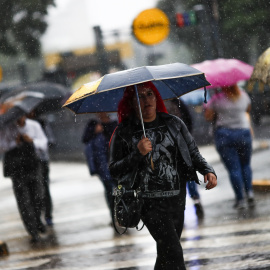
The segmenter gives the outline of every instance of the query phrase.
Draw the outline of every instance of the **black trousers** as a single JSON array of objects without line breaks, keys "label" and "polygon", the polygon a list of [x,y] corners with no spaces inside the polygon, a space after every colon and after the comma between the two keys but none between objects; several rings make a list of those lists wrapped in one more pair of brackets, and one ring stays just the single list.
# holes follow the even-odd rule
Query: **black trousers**
[{"label": "black trousers", "polygon": [[45,219],[52,219],[52,215],[53,207],[52,200],[50,192],[50,188],[49,169],[49,162],[40,160],[39,162],[40,164],[40,168],[41,180],[43,188],[43,192],[44,192],[43,196],[43,200],[42,207],[45,211]]},{"label": "black trousers", "polygon": [[41,216],[42,192],[42,188],[40,183],[38,180],[36,172],[32,172],[28,174],[22,174],[14,176],[12,178],[14,194],[17,202],[18,209],[25,227],[27,231],[30,235],[34,237],[38,235],[38,229],[41,225],[40,214]]},{"label": "black trousers", "polygon": [[144,222],[150,233],[156,242],[157,252],[157,257],[155,265],[154,270],[186,270],[183,256],[183,251],[180,243],[180,239],[183,228],[184,222],[184,207],[179,205],[175,204],[175,199],[169,198],[164,199],[160,198],[161,199],[145,199],[142,214],[142,221]]}]

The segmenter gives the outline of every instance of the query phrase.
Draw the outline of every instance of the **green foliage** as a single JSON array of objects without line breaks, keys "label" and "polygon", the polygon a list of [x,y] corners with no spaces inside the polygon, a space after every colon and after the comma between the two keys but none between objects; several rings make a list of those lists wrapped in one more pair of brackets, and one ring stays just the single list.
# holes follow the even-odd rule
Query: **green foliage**
[{"label": "green foliage", "polygon": [[47,26],[45,18],[47,14],[47,10],[50,5],[54,5],[54,0],[1,0],[0,5],[0,53],[8,55],[15,55],[24,52],[29,57],[37,57],[40,52],[40,44],[39,40],[41,36],[45,31]]},{"label": "green foliage", "polygon": [[[224,51],[224,57],[233,58],[233,57],[248,61],[252,50],[250,42],[252,38],[257,40],[257,47],[256,49],[258,54],[262,53],[269,46],[270,36],[270,18],[269,14],[270,8],[270,0],[191,0],[187,1],[165,0],[159,0],[158,7],[162,9],[172,18],[181,4],[188,10],[190,10],[196,5],[204,5],[208,12],[209,17],[213,19],[212,6],[215,1],[218,5],[218,9],[219,17],[218,26],[221,43]],[[187,29],[178,29],[172,22],[171,30],[174,37],[181,37],[181,41],[190,45],[194,44],[194,38],[197,37],[197,44],[199,40],[198,38],[201,34],[200,29],[195,27],[187,27]],[[202,54],[199,47],[197,50],[197,56]],[[170,12],[166,11],[166,5],[170,10]]]},{"label": "green foliage", "polygon": [[259,54],[263,51],[269,46],[270,24],[270,15],[269,17],[270,4],[269,0],[240,0],[236,1],[230,0],[224,1],[219,1],[220,22],[221,27],[221,31],[225,42],[224,46],[227,52],[230,48],[234,57],[241,57],[247,61],[249,53],[249,42],[252,37],[256,36],[259,44],[258,49]]}]

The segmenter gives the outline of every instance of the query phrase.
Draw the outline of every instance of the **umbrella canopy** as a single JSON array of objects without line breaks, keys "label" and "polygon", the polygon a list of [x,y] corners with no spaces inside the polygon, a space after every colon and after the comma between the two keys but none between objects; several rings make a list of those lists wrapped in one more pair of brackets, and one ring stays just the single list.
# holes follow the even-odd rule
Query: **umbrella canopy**
[{"label": "umbrella canopy", "polygon": [[211,60],[207,60],[200,63],[194,64],[191,66],[200,70],[205,73],[206,79],[212,84],[206,88],[217,88],[222,87],[229,86],[233,85],[242,80],[248,80],[251,75],[254,67],[241,61],[236,59],[225,59],[221,58],[219,59]]},{"label": "umbrella canopy", "polygon": [[267,49],[267,50],[263,52],[263,53],[258,59],[256,63],[252,74],[249,83],[249,89],[252,89],[253,86],[256,81],[260,83],[260,89],[263,90],[265,84],[270,85],[270,48]]},{"label": "umbrella canopy", "polygon": [[68,108],[77,114],[85,113],[108,112],[116,112],[117,110],[118,104],[122,97],[126,87],[132,85],[136,85],[150,80],[156,87],[164,100],[175,98],[197,89],[210,85],[210,84],[205,78],[204,73],[190,66],[180,63],[175,63],[173,64],[155,66],[145,66],[126,70],[108,74],[96,81],[83,85],[67,100],[64,106]]},{"label": "umbrella canopy", "polygon": [[0,102],[1,103],[5,102],[5,100],[20,93],[27,91],[33,92],[42,93],[44,97],[42,101],[36,109],[36,115],[39,115],[43,113],[54,111],[60,108],[71,94],[70,89],[67,88],[60,84],[50,82],[42,81],[40,82],[30,83],[16,88],[10,91],[8,91],[1,97]]},{"label": "umbrella canopy", "polygon": [[43,101],[44,95],[45,94],[27,91],[26,91],[14,96],[7,99],[6,99],[5,103],[0,104],[0,129],[4,128],[5,125],[18,119],[24,115],[28,114],[29,113],[33,110]]}]

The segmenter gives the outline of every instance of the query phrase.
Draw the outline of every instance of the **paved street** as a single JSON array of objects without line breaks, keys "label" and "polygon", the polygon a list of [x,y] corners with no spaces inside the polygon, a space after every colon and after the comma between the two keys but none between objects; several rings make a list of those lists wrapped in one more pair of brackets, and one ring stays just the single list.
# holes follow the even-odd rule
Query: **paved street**
[{"label": "paved street", "polygon": [[[54,228],[44,234],[42,244],[30,245],[29,237],[24,229],[18,213],[10,179],[1,177],[0,186],[0,195],[1,199],[0,210],[1,215],[0,240],[7,243],[10,255],[0,258],[0,269],[11,270],[19,269],[56,270],[114,270],[118,269],[141,270],[148,270],[153,269],[155,258],[155,243],[149,235],[146,228],[139,232],[133,229],[125,236],[116,236],[113,229],[109,225],[109,213],[106,206],[103,194],[103,188],[97,177],[90,177],[86,164],[80,163],[53,162],[51,166],[51,188],[54,204]],[[269,193],[256,192],[256,208],[248,209],[239,212],[232,208],[234,197],[232,189],[229,183],[227,172],[219,161],[213,146],[200,147],[201,152],[214,167],[218,175],[218,185],[216,189],[208,191],[204,189],[204,184],[199,189],[205,210],[205,217],[202,222],[198,222],[194,212],[192,201],[188,197],[187,204],[185,226],[181,240],[188,269],[193,270],[208,270],[212,269],[225,270],[231,270],[270,269],[270,198]],[[255,179],[269,178],[270,154],[270,149],[258,150],[253,154],[252,165]],[[255,148],[260,148],[260,144],[256,144]]]}]

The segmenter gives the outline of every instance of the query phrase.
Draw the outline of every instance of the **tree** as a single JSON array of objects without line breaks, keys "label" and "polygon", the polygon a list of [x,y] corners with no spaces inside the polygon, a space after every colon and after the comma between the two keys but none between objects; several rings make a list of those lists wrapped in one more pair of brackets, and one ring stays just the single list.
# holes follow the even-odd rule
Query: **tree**
[{"label": "tree", "polygon": [[[269,0],[262,0],[258,1],[254,0],[239,0],[237,1],[228,0],[224,1],[219,1],[219,4],[221,29],[225,43],[224,45],[228,56],[240,57],[248,62],[251,51],[251,45],[256,46],[257,53],[260,54],[269,46],[270,34],[270,18],[269,16],[270,4]],[[251,44],[251,39],[256,40],[256,44]]]},{"label": "tree", "polygon": [[237,58],[250,63],[251,54],[255,51],[257,56],[265,50],[269,46],[270,34],[270,15],[269,17],[270,4],[269,0],[236,0],[191,0],[187,1],[165,0],[160,0],[158,6],[170,17],[172,25],[171,26],[172,36],[177,37],[191,46],[196,52],[194,61],[200,60],[202,53],[202,44],[200,44],[198,48],[194,47],[194,41],[195,37],[198,45],[198,37],[202,36],[201,30],[197,27],[186,27],[186,29],[179,29],[175,26],[174,15],[181,5],[187,10],[191,9],[196,5],[203,5],[205,8],[209,17],[210,21],[218,26],[219,40],[223,48],[223,57],[232,58]]},{"label": "tree", "polygon": [[40,53],[40,38],[47,28],[47,24],[44,16],[47,15],[47,10],[49,6],[54,6],[54,0],[1,0],[0,5],[0,53],[8,55],[15,55],[24,52],[29,57],[37,57]]}]

